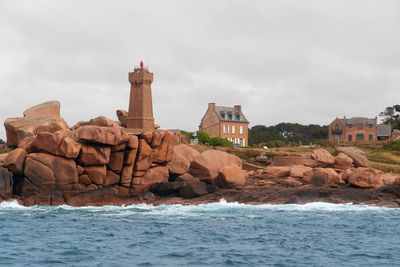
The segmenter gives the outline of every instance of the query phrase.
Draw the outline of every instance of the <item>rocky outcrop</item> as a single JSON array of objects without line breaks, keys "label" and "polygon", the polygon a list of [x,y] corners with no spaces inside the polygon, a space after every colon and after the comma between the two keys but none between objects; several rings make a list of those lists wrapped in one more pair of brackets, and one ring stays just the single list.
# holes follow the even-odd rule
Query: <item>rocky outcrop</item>
[{"label": "rocky outcrop", "polygon": [[200,154],[199,152],[185,144],[181,144],[174,147],[174,154],[171,162],[168,163],[168,168],[170,173],[176,174],[180,175],[188,172],[190,168],[191,163],[194,159],[196,157]]},{"label": "rocky outcrop", "polygon": [[64,130],[61,130],[54,133],[50,133],[46,132],[40,133],[34,138],[31,144],[35,149],[55,155],[73,159],[77,158],[81,150],[81,144],[77,143],[74,139],[73,133],[68,129]]},{"label": "rocky outcrop", "polygon": [[229,165],[231,166],[226,166],[222,167],[219,171],[219,175],[217,177],[214,181],[215,185],[221,188],[239,188],[245,185],[246,178],[243,171],[239,166],[235,165]]},{"label": "rocky outcrop", "polygon": [[318,167],[327,167],[332,165],[335,161],[335,160],[333,157],[327,150],[323,149],[317,149],[312,152],[311,156],[316,162],[315,166]]},{"label": "rocky outcrop", "polygon": [[291,166],[270,166],[268,167],[264,168],[262,173],[259,177],[262,179],[273,179],[287,177],[289,176],[292,168]]},{"label": "rocky outcrop", "polygon": [[336,153],[342,152],[352,159],[355,166],[358,167],[367,167],[369,166],[369,162],[365,155],[364,151],[361,150],[361,149],[354,147],[338,147]]},{"label": "rocky outcrop", "polygon": [[370,168],[361,167],[356,169],[350,173],[349,178],[349,183],[355,186],[363,188],[376,188],[384,186],[384,185],[393,184],[398,177],[399,179],[399,175],[396,175],[388,173],[383,173],[382,171]]},{"label": "rocky outcrop", "polygon": [[31,107],[27,109],[23,112],[24,117],[28,117],[44,115],[49,115],[60,116],[60,102],[58,101],[49,101],[38,105]]},{"label": "rocky outcrop", "polygon": [[41,132],[48,132],[53,133],[57,131],[62,130],[68,129],[68,126],[64,119],[54,115],[38,115],[36,116],[31,116],[19,118],[12,118],[5,120],[4,124],[6,131],[7,141],[7,145],[11,147],[17,147],[22,140],[28,137],[33,136]]},{"label": "rocky outcrop", "polygon": [[0,199],[2,198],[6,199],[11,196],[13,187],[13,176],[11,172],[7,169],[3,167],[0,167]]},{"label": "rocky outcrop", "polygon": [[33,193],[37,192],[42,193],[58,190],[73,190],[78,182],[78,175],[76,165],[74,160],[48,154],[44,153],[33,153],[28,155],[25,161],[24,175],[26,178],[24,181],[24,186],[23,190],[25,194]]},{"label": "rocky outcrop", "polygon": [[351,168],[353,161],[350,157],[345,154],[341,152],[340,152],[335,159],[334,165],[333,163],[334,168],[345,170]]},{"label": "rocky outcrop", "polygon": [[8,153],[8,154],[4,161],[3,166],[9,170],[13,173],[18,175],[22,175],[23,173],[24,166],[26,155],[27,157],[27,153],[24,149],[18,148]]},{"label": "rocky outcrop", "polygon": [[194,158],[190,168],[190,172],[193,176],[197,177],[202,181],[212,183],[214,179],[216,179],[219,174],[220,169],[225,166],[235,165],[241,168],[243,162],[237,156],[220,151],[214,150],[210,150],[203,152]]}]

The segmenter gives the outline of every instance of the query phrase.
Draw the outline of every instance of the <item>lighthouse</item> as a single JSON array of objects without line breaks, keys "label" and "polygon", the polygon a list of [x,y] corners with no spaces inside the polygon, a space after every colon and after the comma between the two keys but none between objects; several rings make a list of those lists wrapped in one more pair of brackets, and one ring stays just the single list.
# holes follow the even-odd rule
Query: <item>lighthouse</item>
[{"label": "lighthouse", "polygon": [[142,60],[139,67],[135,67],[133,72],[129,72],[129,81],[131,85],[128,116],[127,119],[127,128],[133,129],[139,131],[143,131],[154,130],[154,122],[152,102],[152,98],[151,85],[153,81],[153,73],[149,72],[148,68],[144,66]]}]

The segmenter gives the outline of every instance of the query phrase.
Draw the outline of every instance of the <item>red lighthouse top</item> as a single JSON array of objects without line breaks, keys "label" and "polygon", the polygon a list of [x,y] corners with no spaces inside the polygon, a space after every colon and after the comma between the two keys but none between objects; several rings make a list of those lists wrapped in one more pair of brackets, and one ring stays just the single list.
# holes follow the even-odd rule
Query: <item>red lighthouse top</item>
[{"label": "red lighthouse top", "polygon": [[140,68],[143,68],[143,61],[141,60],[140,64]]}]

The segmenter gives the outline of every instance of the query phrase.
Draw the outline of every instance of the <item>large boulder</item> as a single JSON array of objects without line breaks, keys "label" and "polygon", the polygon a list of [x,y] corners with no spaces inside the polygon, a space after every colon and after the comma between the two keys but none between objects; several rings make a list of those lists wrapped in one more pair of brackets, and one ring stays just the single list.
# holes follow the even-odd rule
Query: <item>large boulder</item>
[{"label": "large boulder", "polygon": [[400,140],[400,130],[396,129],[394,129],[392,133],[392,140]]},{"label": "large boulder", "polygon": [[86,142],[107,145],[117,145],[128,141],[130,136],[126,133],[120,128],[109,127],[105,127],[90,125],[86,125],[79,128],[74,131],[77,137],[81,140],[88,141]]},{"label": "large boulder", "polygon": [[185,144],[181,144],[174,147],[174,154],[172,160],[167,165],[170,172],[170,173],[179,174],[177,175],[183,174],[189,171],[191,162],[195,159],[194,158],[200,154],[199,152]]},{"label": "large boulder", "polygon": [[369,166],[369,162],[366,156],[365,157],[365,152],[358,148],[354,147],[338,147],[336,153],[342,152],[343,153],[350,157],[353,161],[354,165],[357,167],[367,167]]},{"label": "large boulder", "polygon": [[7,141],[7,145],[11,147],[17,147],[20,142],[25,138],[30,136],[34,136],[41,132],[48,132],[52,133],[60,130],[69,129],[68,125],[63,119],[58,116],[54,115],[37,115],[33,116],[29,116],[20,118],[10,118],[5,121],[4,124],[6,131]]},{"label": "large boulder", "polygon": [[245,182],[246,182],[246,178],[242,169],[236,165],[232,165],[230,166],[226,166],[222,167],[219,171],[219,175],[217,177],[214,181],[214,185],[215,185],[221,188],[236,188],[244,186]]},{"label": "large boulder", "polygon": [[140,189],[137,191],[142,191],[140,192],[146,191],[152,186],[162,182],[168,182],[169,175],[168,168],[165,166],[157,166],[152,168],[151,168],[147,171],[143,177],[134,177],[132,180],[132,187],[135,189]]},{"label": "large boulder", "polygon": [[335,159],[334,165],[333,163],[334,168],[345,170],[351,168],[353,161],[350,157],[345,154],[341,152],[340,152]]},{"label": "large boulder", "polygon": [[24,117],[36,116],[41,115],[51,115],[60,116],[60,102],[58,101],[48,101],[35,106],[31,107],[27,109],[23,112]]},{"label": "large boulder", "polygon": [[314,168],[312,171],[311,178],[309,182],[311,184],[316,186],[320,186],[327,185],[327,186],[339,184],[340,180],[340,176],[339,175],[334,169],[330,168],[325,168],[317,167],[319,168]]},{"label": "large boulder", "polygon": [[190,172],[192,175],[198,177],[202,181],[212,183],[213,180],[216,179],[219,174],[219,171],[222,167],[227,166],[235,165],[241,168],[242,162],[240,158],[234,155],[225,152],[214,150],[208,150],[195,157],[192,163],[191,162]]},{"label": "large boulder", "polygon": [[105,183],[107,176],[107,169],[105,165],[100,165],[98,166],[85,166],[84,168],[89,178],[92,183],[98,185],[102,185]]},{"label": "large boulder", "polygon": [[42,132],[44,133],[38,133],[35,139],[33,140],[32,145],[35,149],[35,150],[47,152],[51,154],[73,159],[77,158],[80,152],[81,148],[81,144],[74,141],[72,132],[68,129],[66,130],[58,131],[54,133]]},{"label": "large boulder", "polygon": [[350,173],[349,178],[349,183],[355,186],[363,188],[377,188],[386,185],[394,183],[398,175],[391,174],[387,173],[383,173],[382,171],[371,168],[361,167],[355,169]]},{"label": "large boulder", "polygon": [[19,174],[20,176],[23,172],[23,169],[26,156],[27,156],[27,152],[23,149],[19,148],[14,149],[16,150],[11,151],[5,159],[4,162],[3,166],[5,167],[15,174]]},{"label": "large boulder", "polygon": [[301,178],[303,177],[305,172],[313,170],[311,169],[313,168],[302,165],[295,165],[291,168],[290,172],[290,176],[294,178]]},{"label": "large boulder", "polygon": [[100,116],[90,120],[90,125],[100,126],[105,127],[112,127],[119,128],[121,127],[119,123],[110,119],[109,119],[104,116]]},{"label": "large boulder", "polygon": [[79,164],[84,166],[97,165],[103,165],[108,164],[110,160],[111,148],[108,146],[98,145],[85,143],[81,143],[81,151],[78,158],[78,162]]},{"label": "large boulder", "polygon": [[32,153],[27,156],[25,162],[24,175],[25,177],[23,191],[24,193],[37,192],[50,192],[56,190],[70,190],[74,189],[78,181],[78,175],[76,165],[74,160],[43,153]]},{"label": "large boulder", "polygon": [[174,152],[174,148],[176,144],[176,139],[173,133],[168,131],[165,131],[165,135],[161,142],[161,143],[154,151],[154,162],[157,163],[165,163],[171,161],[173,157]]},{"label": "large boulder", "polygon": [[265,168],[264,168],[260,176],[261,179],[274,179],[287,177],[291,174],[290,173],[292,166],[269,166]]},{"label": "large boulder", "polygon": [[13,181],[13,177],[12,173],[5,168],[1,167],[0,168],[0,197],[3,198],[7,198],[12,195]]},{"label": "large boulder", "polygon": [[310,156],[312,155],[303,155],[299,156],[276,156],[270,159],[271,163],[270,166],[284,166],[303,165],[313,167],[315,164],[315,160]]},{"label": "large boulder", "polygon": [[144,139],[140,139],[139,141],[138,150],[138,154],[136,158],[135,170],[138,171],[146,171],[150,168],[152,161],[152,152],[153,152],[151,148]]},{"label": "large boulder", "polygon": [[121,173],[123,167],[124,161],[124,151],[119,151],[115,152],[111,152],[110,159],[109,164],[108,162],[108,167],[112,170],[117,173]]},{"label": "large boulder", "polygon": [[334,159],[333,157],[327,150],[323,149],[317,149],[312,152],[311,156],[316,162],[316,167],[327,167],[333,164],[335,160]]},{"label": "large boulder", "polygon": [[128,112],[124,110],[117,110],[116,112],[119,122],[120,120],[121,126],[126,128],[127,126],[127,124]]},{"label": "large boulder", "polygon": [[184,198],[193,198],[208,194],[207,187],[206,183],[202,182],[199,182],[195,183],[187,183],[179,189],[179,195]]},{"label": "large boulder", "polygon": [[182,156],[188,160],[190,162],[192,162],[200,153],[196,150],[189,146],[184,144],[178,144],[180,145],[176,145],[174,149],[174,153],[178,154]]}]

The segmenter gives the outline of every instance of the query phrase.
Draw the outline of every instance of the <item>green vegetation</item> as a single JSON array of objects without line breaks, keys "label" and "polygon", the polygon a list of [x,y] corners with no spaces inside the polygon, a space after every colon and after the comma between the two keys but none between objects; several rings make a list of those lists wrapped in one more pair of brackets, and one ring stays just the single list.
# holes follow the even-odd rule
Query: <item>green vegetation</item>
[{"label": "green vegetation", "polygon": [[399,129],[400,131],[400,105],[395,105],[388,107],[382,112],[378,115],[382,118],[383,123],[388,124],[386,123],[391,123],[392,127],[392,129]]},{"label": "green vegetation", "polygon": [[259,125],[252,127],[249,131],[249,144],[253,146],[258,144],[265,143],[268,147],[272,147],[267,144],[272,141],[276,142],[279,141],[289,144],[294,142],[299,143],[306,144],[315,143],[319,140],[328,138],[328,126],[322,126],[313,124],[309,125],[303,125],[296,123],[280,123],[274,126],[268,126]]},{"label": "green vegetation", "polygon": [[189,132],[182,130],[180,130],[181,134],[182,134],[189,137],[191,139],[195,138],[194,137],[194,133],[193,132]]},{"label": "green vegetation", "polygon": [[197,136],[200,142],[204,144],[208,144],[210,140],[211,139],[209,134],[206,132],[201,130],[197,132]]},{"label": "green vegetation", "polygon": [[214,137],[209,140],[209,145],[214,146],[231,147],[233,147],[233,144],[227,140],[223,138],[219,137]]},{"label": "green vegetation", "polygon": [[5,144],[5,141],[1,139],[0,140],[0,144]]},{"label": "green vegetation", "polygon": [[400,140],[396,140],[394,141],[390,141],[386,143],[383,145],[383,149],[386,150],[399,151],[400,153]]}]

